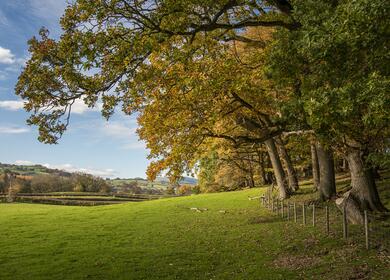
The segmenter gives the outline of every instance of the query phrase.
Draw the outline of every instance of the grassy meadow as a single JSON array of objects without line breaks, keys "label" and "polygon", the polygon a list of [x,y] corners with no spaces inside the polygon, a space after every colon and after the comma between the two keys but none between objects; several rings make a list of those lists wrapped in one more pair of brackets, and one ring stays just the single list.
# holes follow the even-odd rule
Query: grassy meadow
[{"label": "grassy meadow", "polygon": [[[124,204],[90,207],[59,206],[32,204],[0,204],[0,279],[192,279],[389,279],[388,263],[380,257],[375,250],[365,251],[362,245],[344,241],[340,238],[326,237],[320,229],[286,222],[260,205],[259,200],[248,200],[248,197],[257,196],[265,191],[265,187],[234,192],[209,194]],[[189,208],[208,208],[207,211],[197,212]]]}]

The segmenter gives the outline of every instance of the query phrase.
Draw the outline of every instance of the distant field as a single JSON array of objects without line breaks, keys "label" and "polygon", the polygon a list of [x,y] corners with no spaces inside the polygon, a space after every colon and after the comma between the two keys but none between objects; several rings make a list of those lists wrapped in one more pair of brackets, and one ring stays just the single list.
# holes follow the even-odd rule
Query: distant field
[{"label": "distant field", "polygon": [[129,184],[133,182],[137,182],[138,186],[143,187],[152,187],[153,185],[153,188],[164,190],[168,187],[168,184],[163,184],[156,182],[152,182],[154,183],[145,180],[127,179],[112,179],[107,182],[113,186],[119,186],[125,184]]},{"label": "distant field", "polygon": [[[346,243],[341,239],[327,238],[316,228],[309,227],[305,230],[300,226],[282,221],[261,206],[258,200],[248,200],[248,196],[256,196],[264,192],[265,188],[258,188],[243,191],[163,199],[143,202],[91,207],[58,206],[31,204],[0,204],[0,279],[151,279],[287,279],[361,279],[362,274],[367,279],[390,279],[386,264],[379,258],[374,250],[367,252],[361,246]],[[200,213],[189,209],[194,207],[209,209]]]},{"label": "distant field", "polygon": [[[88,206],[92,206],[112,204],[131,202],[142,202],[142,201],[158,199],[169,197],[173,197],[176,195],[162,195],[140,194],[117,194],[113,195],[111,194],[95,193],[73,192],[55,192],[51,193],[17,193],[13,199],[14,202],[23,203],[33,203],[48,204],[57,205]],[[0,202],[7,200],[7,194],[0,193]]]}]

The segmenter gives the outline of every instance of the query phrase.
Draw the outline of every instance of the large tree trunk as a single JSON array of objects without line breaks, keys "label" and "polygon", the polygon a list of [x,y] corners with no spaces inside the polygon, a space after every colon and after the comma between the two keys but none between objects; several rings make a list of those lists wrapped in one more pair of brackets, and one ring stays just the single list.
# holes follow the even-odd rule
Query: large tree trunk
[{"label": "large tree trunk", "polygon": [[335,174],[334,169],[333,155],[331,151],[325,148],[318,142],[316,147],[318,159],[320,175],[319,191],[321,200],[328,200],[335,196],[336,194]]},{"label": "large tree trunk", "polygon": [[275,138],[275,139],[280,155],[280,157],[282,160],[287,171],[288,180],[289,186],[291,190],[295,191],[299,189],[297,175],[292,163],[291,159],[280,136],[279,136]]},{"label": "large tree trunk", "polygon": [[374,175],[372,169],[366,167],[364,163],[362,150],[358,149],[353,149],[351,148],[348,152],[346,157],[348,162],[349,167],[351,176],[351,183],[352,187],[351,194],[359,203],[362,210],[380,211],[382,212],[387,210],[383,205],[380,200],[380,199],[375,182]]},{"label": "large tree trunk", "polygon": [[274,139],[269,139],[264,142],[267,148],[267,149],[271,162],[274,172],[278,188],[279,188],[279,196],[281,199],[285,199],[289,197],[290,193],[290,192],[286,183],[285,173],[282,166],[275,143]]},{"label": "large tree trunk", "polygon": [[311,151],[312,167],[312,171],[314,188],[317,190],[319,190],[320,178],[319,165],[317,151],[316,147],[314,143],[312,143],[311,146]]}]

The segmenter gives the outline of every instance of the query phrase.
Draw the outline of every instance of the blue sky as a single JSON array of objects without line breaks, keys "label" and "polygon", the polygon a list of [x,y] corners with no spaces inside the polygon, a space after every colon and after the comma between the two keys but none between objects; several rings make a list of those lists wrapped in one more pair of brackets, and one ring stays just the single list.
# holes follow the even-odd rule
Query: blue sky
[{"label": "blue sky", "polygon": [[23,103],[14,93],[14,86],[25,61],[28,59],[27,40],[38,33],[40,27],[44,26],[48,28],[51,36],[57,38],[61,32],[58,22],[66,6],[66,0],[0,0],[0,162],[21,164],[32,163],[44,164],[49,167],[63,169],[71,171],[82,171],[105,177],[145,177],[145,172],[148,162],[146,158],[148,153],[143,142],[138,141],[138,137],[135,132],[137,126],[135,118],[127,116],[121,113],[116,113],[108,123],[102,118],[98,109],[89,109],[81,103],[75,104],[69,129],[57,145],[49,145],[38,142],[36,127],[28,127],[25,121],[28,117],[27,113],[23,111]]}]

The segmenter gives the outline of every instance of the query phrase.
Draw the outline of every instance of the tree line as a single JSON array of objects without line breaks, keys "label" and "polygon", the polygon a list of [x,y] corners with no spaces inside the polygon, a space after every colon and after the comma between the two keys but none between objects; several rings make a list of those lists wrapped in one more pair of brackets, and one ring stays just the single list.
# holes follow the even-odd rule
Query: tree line
[{"label": "tree line", "polygon": [[4,172],[0,177],[0,193],[8,193],[10,190],[14,193],[39,193],[62,192],[93,192],[110,193],[112,188],[104,179],[89,174],[77,173],[67,173],[69,176],[60,176],[57,174],[40,174],[32,176],[23,176],[5,169]]},{"label": "tree line", "polygon": [[67,8],[61,22],[63,33],[58,41],[50,38],[48,30],[41,29],[39,38],[34,37],[29,42],[31,56],[16,85],[16,93],[26,101],[25,109],[31,113],[28,123],[39,127],[39,141],[52,144],[57,142],[69,125],[72,106],[76,100],[81,99],[90,107],[102,102],[102,116],[109,119],[118,105],[125,114],[138,114],[139,136],[146,141],[152,161],[147,172],[149,179],[154,179],[164,169],[172,180],[178,180],[183,173],[199,172],[202,181],[235,188],[222,180],[234,181],[235,185],[253,186],[257,177],[268,183],[274,180],[281,199],[286,199],[298,189],[298,173],[311,174],[322,200],[335,198],[335,158],[347,162],[351,180],[351,189],[348,195],[348,203],[358,210],[387,211],[380,200],[375,182],[378,168],[389,168],[390,112],[388,46],[390,10],[384,0],[341,1],[287,0],[252,1],[236,0],[149,1],[119,0],[91,1],[77,0]]}]

